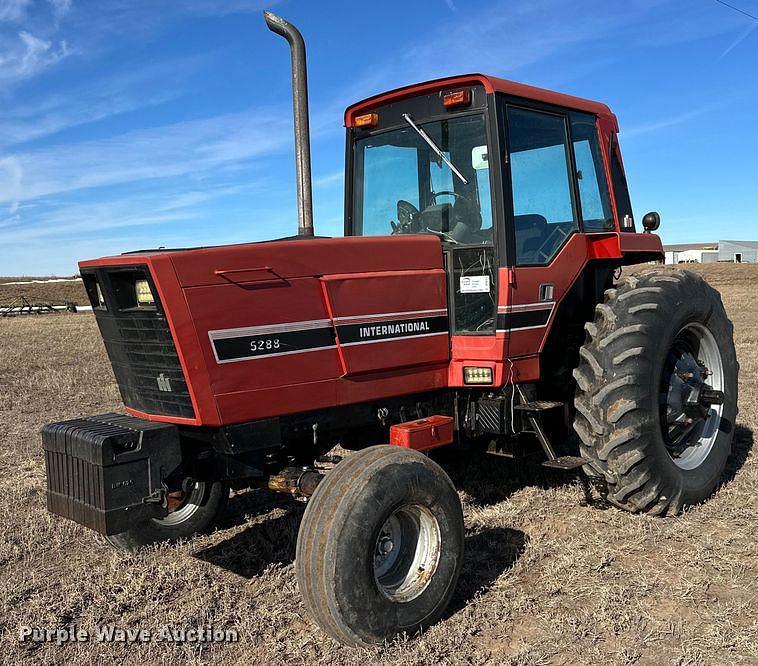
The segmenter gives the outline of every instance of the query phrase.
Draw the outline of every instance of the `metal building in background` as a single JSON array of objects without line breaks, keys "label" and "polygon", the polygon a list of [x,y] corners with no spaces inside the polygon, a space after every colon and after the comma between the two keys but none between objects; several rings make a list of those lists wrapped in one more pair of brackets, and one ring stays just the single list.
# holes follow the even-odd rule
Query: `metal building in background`
[{"label": "metal building in background", "polygon": [[758,241],[724,240],[720,240],[718,246],[718,260],[739,263],[758,263]]},{"label": "metal building in background", "polygon": [[684,244],[673,244],[664,246],[666,264],[693,263],[709,263],[719,261],[718,243],[686,243]]},{"label": "metal building in background", "polygon": [[695,243],[673,244],[664,246],[666,264],[699,263],[729,262],[742,263],[758,263],[758,241],[722,240],[711,243]]}]

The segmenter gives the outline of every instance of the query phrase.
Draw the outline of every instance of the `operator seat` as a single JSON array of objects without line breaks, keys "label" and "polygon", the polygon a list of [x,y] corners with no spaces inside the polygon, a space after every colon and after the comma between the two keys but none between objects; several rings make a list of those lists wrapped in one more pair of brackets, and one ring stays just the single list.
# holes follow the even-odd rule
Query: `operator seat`
[{"label": "operator seat", "polygon": [[515,227],[516,253],[517,260],[521,263],[539,263],[538,251],[549,232],[547,219],[543,216],[538,214],[523,214],[514,217]]}]

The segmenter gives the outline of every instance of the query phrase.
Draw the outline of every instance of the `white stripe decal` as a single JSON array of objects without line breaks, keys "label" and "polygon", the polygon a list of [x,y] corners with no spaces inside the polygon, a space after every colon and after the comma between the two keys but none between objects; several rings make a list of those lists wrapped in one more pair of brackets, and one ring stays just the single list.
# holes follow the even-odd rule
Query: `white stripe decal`
[{"label": "white stripe decal", "polygon": [[508,329],[496,329],[496,332],[501,333],[507,333],[515,331],[520,331],[538,329],[546,328],[547,324],[543,325],[533,326],[520,327],[516,327]]},{"label": "white stripe decal", "polygon": [[498,313],[507,313],[516,311],[520,312],[521,311],[537,310],[552,309],[556,302],[542,302],[540,303],[518,304],[502,306],[498,306]]},{"label": "white stripe decal", "polygon": [[261,335],[331,327],[331,320],[327,319],[320,320],[300,321],[258,326],[223,329],[209,331],[210,340],[216,340],[239,337],[250,335]]},{"label": "white stripe decal", "polygon": [[442,308],[441,309],[423,310],[396,312],[358,315],[335,317],[334,322],[356,322],[360,320],[369,319],[383,318],[407,316],[418,316],[440,314],[446,314],[448,309]]}]

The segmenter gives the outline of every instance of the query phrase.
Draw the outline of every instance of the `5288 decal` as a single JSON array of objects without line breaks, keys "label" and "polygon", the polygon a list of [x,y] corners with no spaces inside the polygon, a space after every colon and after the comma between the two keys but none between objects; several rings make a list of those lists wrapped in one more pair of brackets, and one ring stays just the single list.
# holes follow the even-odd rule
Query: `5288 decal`
[{"label": "5288 decal", "polygon": [[267,339],[252,339],[250,342],[250,350],[253,352],[280,350],[281,344],[279,338],[269,338]]}]

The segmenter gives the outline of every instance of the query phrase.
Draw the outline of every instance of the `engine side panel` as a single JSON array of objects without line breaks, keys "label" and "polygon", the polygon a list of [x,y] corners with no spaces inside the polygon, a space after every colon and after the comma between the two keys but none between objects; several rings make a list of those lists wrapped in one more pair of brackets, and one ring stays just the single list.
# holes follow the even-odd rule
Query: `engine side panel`
[{"label": "engine side panel", "polygon": [[433,237],[294,240],[170,253],[182,298],[168,309],[192,324],[192,331],[179,327],[177,344],[188,358],[190,383],[207,385],[212,402],[199,400],[202,425],[228,424],[437,389],[446,385],[449,344],[445,279],[439,241]]}]

